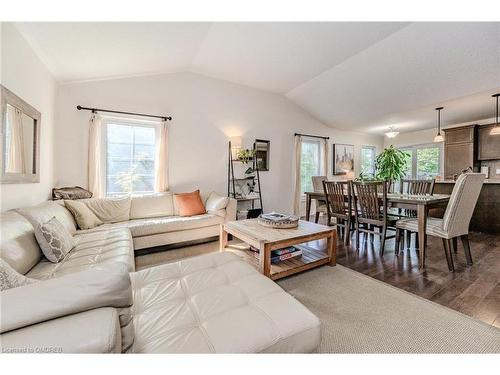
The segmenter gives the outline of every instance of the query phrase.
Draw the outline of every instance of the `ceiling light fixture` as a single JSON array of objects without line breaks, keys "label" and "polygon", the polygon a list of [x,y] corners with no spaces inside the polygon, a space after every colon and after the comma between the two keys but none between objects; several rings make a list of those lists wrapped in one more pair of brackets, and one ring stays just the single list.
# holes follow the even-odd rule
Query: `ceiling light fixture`
[{"label": "ceiling light fixture", "polygon": [[440,116],[441,110],[445,107],[439,107],[434,109],[437,111],[438,111],[438,130],[437,134],[434,139],[435,144],[436,143],[443,142],[444,140],[444,138],[442,134],[441,136],[440,120]]},{"label": "ceiling light fixture", "polygon": [[490,134],[491,135],[500,135],[500,126],[498,118],[499,116],[499,99],[500,93],[498,93],[493,95],[492,96],[492,97],[496,97],[496,121],[495,126],[491,129]]},{"label": "ceiling light fixture", "polygon": [[389,132],[386,132],[385,135],[389,138],[394,138],[400,133],[397,131],[395,131],[395,127],[394,126],[390,126],[389,128]]}]

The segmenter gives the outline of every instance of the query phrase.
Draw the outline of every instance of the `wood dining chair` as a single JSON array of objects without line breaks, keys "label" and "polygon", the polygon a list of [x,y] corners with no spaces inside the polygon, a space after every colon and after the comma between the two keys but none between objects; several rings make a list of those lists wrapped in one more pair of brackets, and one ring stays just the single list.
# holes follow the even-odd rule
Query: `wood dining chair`
[{"label": "wood dining chair", "polygon": [[[456,246],[457,238],[460,238],[463,245],[467,265],[472,266],[472,259],[468,237],[469,229],[469,224],[485,178],[485,174],[475,173],[467,173],[459,176],[454,187],[443,218],[428,218],[426,226],[426,235],[434,236],[442,238],[444,250],[449,270],[454,272],[452,249],[456,252]],[[400,234],[402,230],[408,230],[414,232],[418,232],[418,223],[416,218],[405,218],[397,221],[396,226],[396,255],[399,251],[399,242]]]},{"label": "wood dining chair", "polygon": [[[434,191],[435,179],[401,179],[399,186],[399,194],[424,195],[432,195]],[[416,232],[405,231],[400,233],[406,240],[406,248],[410,250],[411,244],[411,234],[415,232],[415,248],[419,248],[418,240],[418,236]],[[414,218],[418,216],[416,210],[406,209],[398,209],[398,216],[403,217],[412,217]],[[400,241],[402,246],[405,242]]]},{"label": "wood dining chair", "polygon": [[[355,218],[352,207],[352,202],[351,185],[349,181],[323,181],[323,186],[326,198],[327,214],[327,225],[335,225],[343,240],[345,245],[349,245],[350,237],[351,227],[354,222]],[[334,218],[336,222],[332,222]]]},{"label": "wood dining chair", "polygon": [[[315,202],[316,211],[315,218],[315,223],[318,223],[319,219],[321,213],[325,215],[327,214],[327,210],[326,201],[316,199]],[[314,192],[323,192],[324,190],[323,185],[323,181],[327,181],[327,176],[312,176],[312,183]]]},{"label": "wood dining chair", "polygon": [[352,187],[354,200],[356,229],[356,248],[359,249],[359,244],[360,232],[380,236],[380,256],[384,254],[386,240],[395,236],[387,236],[387,230],[389,226],[394,226],[399,217],[388,214],[387,199],[387,193],[388,185],[386,182],[378,181],[374,182],[354,181]]}]

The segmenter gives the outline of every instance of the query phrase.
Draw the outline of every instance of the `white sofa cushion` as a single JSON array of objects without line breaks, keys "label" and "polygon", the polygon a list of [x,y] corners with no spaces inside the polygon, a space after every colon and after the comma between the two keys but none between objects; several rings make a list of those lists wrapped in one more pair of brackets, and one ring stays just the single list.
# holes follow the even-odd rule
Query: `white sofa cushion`
[{"label": "white sofa cushion", "polygon": [[173,216],[143,219],[137,219],[119,223],[110,224],[106,224],[88,231],[79,231],[79,233],[85,233],[111,229],[116,228],[126,228],[130,230],[133,237],[139,237],[172,232],[218,225],[224,222],[224,218],[216,215],[208,214],[204,214],[189,217]]},{"label": "white sofa cushion", "polygon": [[130,219],[131,198],[127,196],[122,198],[96,198],[82,199],[77,201],[85,203],[90,210],[104,223],[109,223],[122,222]]},{"label": "white sofa cushion", "polygon": [[161,193],[148,194],[139,196],[132,196],[131,200],[130,219],[137,219],[158,217],[174,215],[173,194],[172,192],[163,192]]},{"label": "white sofa cushion", "polygon": [[320,342],[320,323],[316,316],[269,279],[260,274],[250,265],[229,251],[204,255],[150,268],[131,274],[134,298],[133,313],[136,333],[132,351],[140,353],[179,353],[280,352],[285,348],[287,352],[312,352]]},{"label": "white sofa cushion", "polygon": [[22,274],[25,274],[39,262],[42,257],[42,252],[36,240],[33,227],[27,219],[16,211],[9,211],[1,214],[0,219],[0,250],[1,258],[7,261],[13,269]]},{"label": "white sofa cushion", "polygon": [[56,217],[61,224],[67,229],[69,233],[73,235],[76,231],[76,224],[72,214],[63,206],[62,202],[58,203],[55,201],[49,201],[33,206],[16,210],[27,219],[31,223],[34,229],[39,223],[45,223],[53,217]]},{"label": "white sofa cushion", "polygon": [[26,276],[36,279],[47,279],[88,269],[100,265],[122,263],[132,272],[135,268],[133,246],[130,230],[117,228],[105,230],[89,232],[76,235],[77,244],[73,250],[59,263],[52,263],[46,260],[39,262]]}]

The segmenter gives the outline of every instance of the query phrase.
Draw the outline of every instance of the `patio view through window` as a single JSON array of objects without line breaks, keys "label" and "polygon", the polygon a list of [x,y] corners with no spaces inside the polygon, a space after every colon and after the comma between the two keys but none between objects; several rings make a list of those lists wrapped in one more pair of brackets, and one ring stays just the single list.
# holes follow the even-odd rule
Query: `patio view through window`
[{"label": "patio view through window", "polygon": [[441,174],[441,158],[442,146],[433,144],[425,144],[427,145],[422,145],[405,148],[400,149],[408,154],[407,161],[408,170],[405,178],[414,179],[431,179]]},{"label": "patio view through window", "polygon": [[114,123],[111,122],[106,125],[106,196],[113,196],[131,193],[145,193],[154,191],[154,176],[156,132],[155,125],[130,124]]},{"label": "patio view through window", "polygon": [[301,150],[301,164],[300,168],[301,194],[307,191],[313,191],[312,180],[312,176],[317,176],[321,174],[321,159],[320,142],[313,140],[303,140]]}]

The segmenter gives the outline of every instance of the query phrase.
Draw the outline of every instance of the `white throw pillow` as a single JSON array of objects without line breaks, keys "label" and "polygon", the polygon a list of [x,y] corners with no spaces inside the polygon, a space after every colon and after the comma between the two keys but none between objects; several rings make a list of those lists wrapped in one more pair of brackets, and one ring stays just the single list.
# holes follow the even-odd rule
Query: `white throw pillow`
[{"label": "white throw pillow", "polygon": [[0,292],[5,290],[22,286],[36,282],[36,280],[26,277],[13,269],[7,262],[0,258]]},{"label": "white throw pillow", "polygon": [[174,214],[173,192],[162,192],[160,193],[149,194],[137,196],[132,196],[131,200],[130,219],[136,219],[169,216],[175,215]]},{"label": "white throw pillow", "polygon": [[214,192],[211,192],[205,203],[205,205],[207,212],[217,214],[215,213],[226,208],[229,202],[229,197],[223,197]]},{"label": "white throw pillow", "polygon": [[85,203],[90,210],[104,223],[113,223],[126,221],[130,220],[130,216],[131,200],[130,196],[122,198],[97,198],[83,199],[78,201]]},{"label": "white throw pillow", "polygon": [[76,241],[60,222],[54,217],[47,222],[38,224],[35,230],[35,236],[40,247],[43,253],[48,260],[54,263],[57,263],[63,259],[69,251],[71,251],[76,245]]}]

